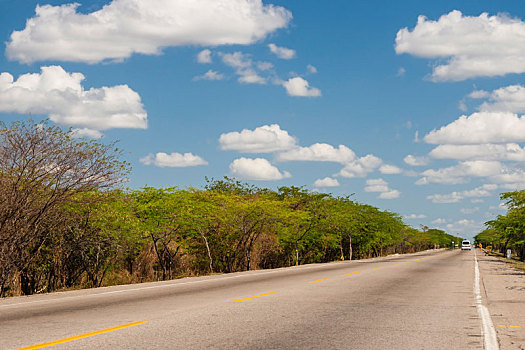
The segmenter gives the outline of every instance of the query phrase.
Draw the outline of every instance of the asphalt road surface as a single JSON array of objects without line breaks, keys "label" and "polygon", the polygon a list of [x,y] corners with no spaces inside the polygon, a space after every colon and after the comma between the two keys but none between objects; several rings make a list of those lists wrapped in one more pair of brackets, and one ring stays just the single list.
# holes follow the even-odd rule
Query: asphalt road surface
[{"label": "asphalt road surface", "polygon": [[121,286],[5,299],[0,301],[0,349],[32,348],[75,349],[482,349],[491,345],[486,333],[498,328],[484,320],[480,312],[487,294],[481,284],[480,297],[476,298],[476,260],[480,260],[481,271],[485,265],[479,252],[439,250],[367,260],[308,265],[297,267],[190,278],[163,282]]}]

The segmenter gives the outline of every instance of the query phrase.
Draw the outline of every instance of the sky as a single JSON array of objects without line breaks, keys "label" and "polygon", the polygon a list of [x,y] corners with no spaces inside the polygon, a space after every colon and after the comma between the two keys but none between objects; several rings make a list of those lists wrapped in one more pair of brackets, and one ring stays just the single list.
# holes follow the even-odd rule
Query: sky
[{"label": "sky", "polygon": [[9,123],[16,120],[49,120],[81,138],[98,139],[105,143],[116,141],[133,169],[127,186],[134,189],[146,186],[203,187],[206,177],[220,179],[226,175],[261,187],[304,186],[309,190],[330,193],[401,214],[408,225],[439,228],[469,239],[482,230],[485,222],[506,211],[499,199],[500,193],[525,188],[525,11],[523,1],[412,1],[208,0],[101,0],[69,2],[60,1],[0,0],[0,37],[3,44],[0,59],[0,120]]}]

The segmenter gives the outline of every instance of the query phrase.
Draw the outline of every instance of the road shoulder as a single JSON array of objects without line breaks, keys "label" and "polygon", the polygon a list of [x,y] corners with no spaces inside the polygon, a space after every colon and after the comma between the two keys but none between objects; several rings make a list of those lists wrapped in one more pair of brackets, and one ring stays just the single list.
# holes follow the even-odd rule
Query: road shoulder
[{"label": "road shoulder", "polygon": [[481,278],[483,298],[488,308],[497,333],[499,344],[502,349],[525,349],[525,273],[510,266],[495,257],[476,252],[479,263]]}]

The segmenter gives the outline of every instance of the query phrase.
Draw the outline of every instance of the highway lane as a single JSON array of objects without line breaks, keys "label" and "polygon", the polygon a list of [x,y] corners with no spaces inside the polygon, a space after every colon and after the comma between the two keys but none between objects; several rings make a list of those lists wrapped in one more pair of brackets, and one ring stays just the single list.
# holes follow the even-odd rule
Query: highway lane
[{"label": "highway lane", "polygon": [[[421,253],[358,261],[309,265],[291,268],[210,276],[147,284],[122,286],[9,299],[0,301],[0,349],[15,349],[77,336],[88,336],[52,346],[58,349],[206,349],[433,349],[483,349],[482,327],[474,296],[474,252],[448,251],[428,251]],[[107,329],[104,333],[91,333]],[[126,327],[111,330],[115,326]]]}]

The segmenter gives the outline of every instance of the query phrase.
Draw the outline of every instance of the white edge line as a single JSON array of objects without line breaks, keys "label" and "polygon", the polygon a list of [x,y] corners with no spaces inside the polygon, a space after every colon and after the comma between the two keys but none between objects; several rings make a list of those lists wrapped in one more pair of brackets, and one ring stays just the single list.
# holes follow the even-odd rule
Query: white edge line
[{"label": "white edge line", "polygon": [[482,322],[482,332],[484,340],[484,348],[487,350],[498,350],[499,348],[495,329],[492,321],[487,307],[482,304],[482,299],[480,289],[480,276],[479,267],[477,259],[476,252],[474,256],[475,262],[475,276],[474,291],[477,310]]}]

